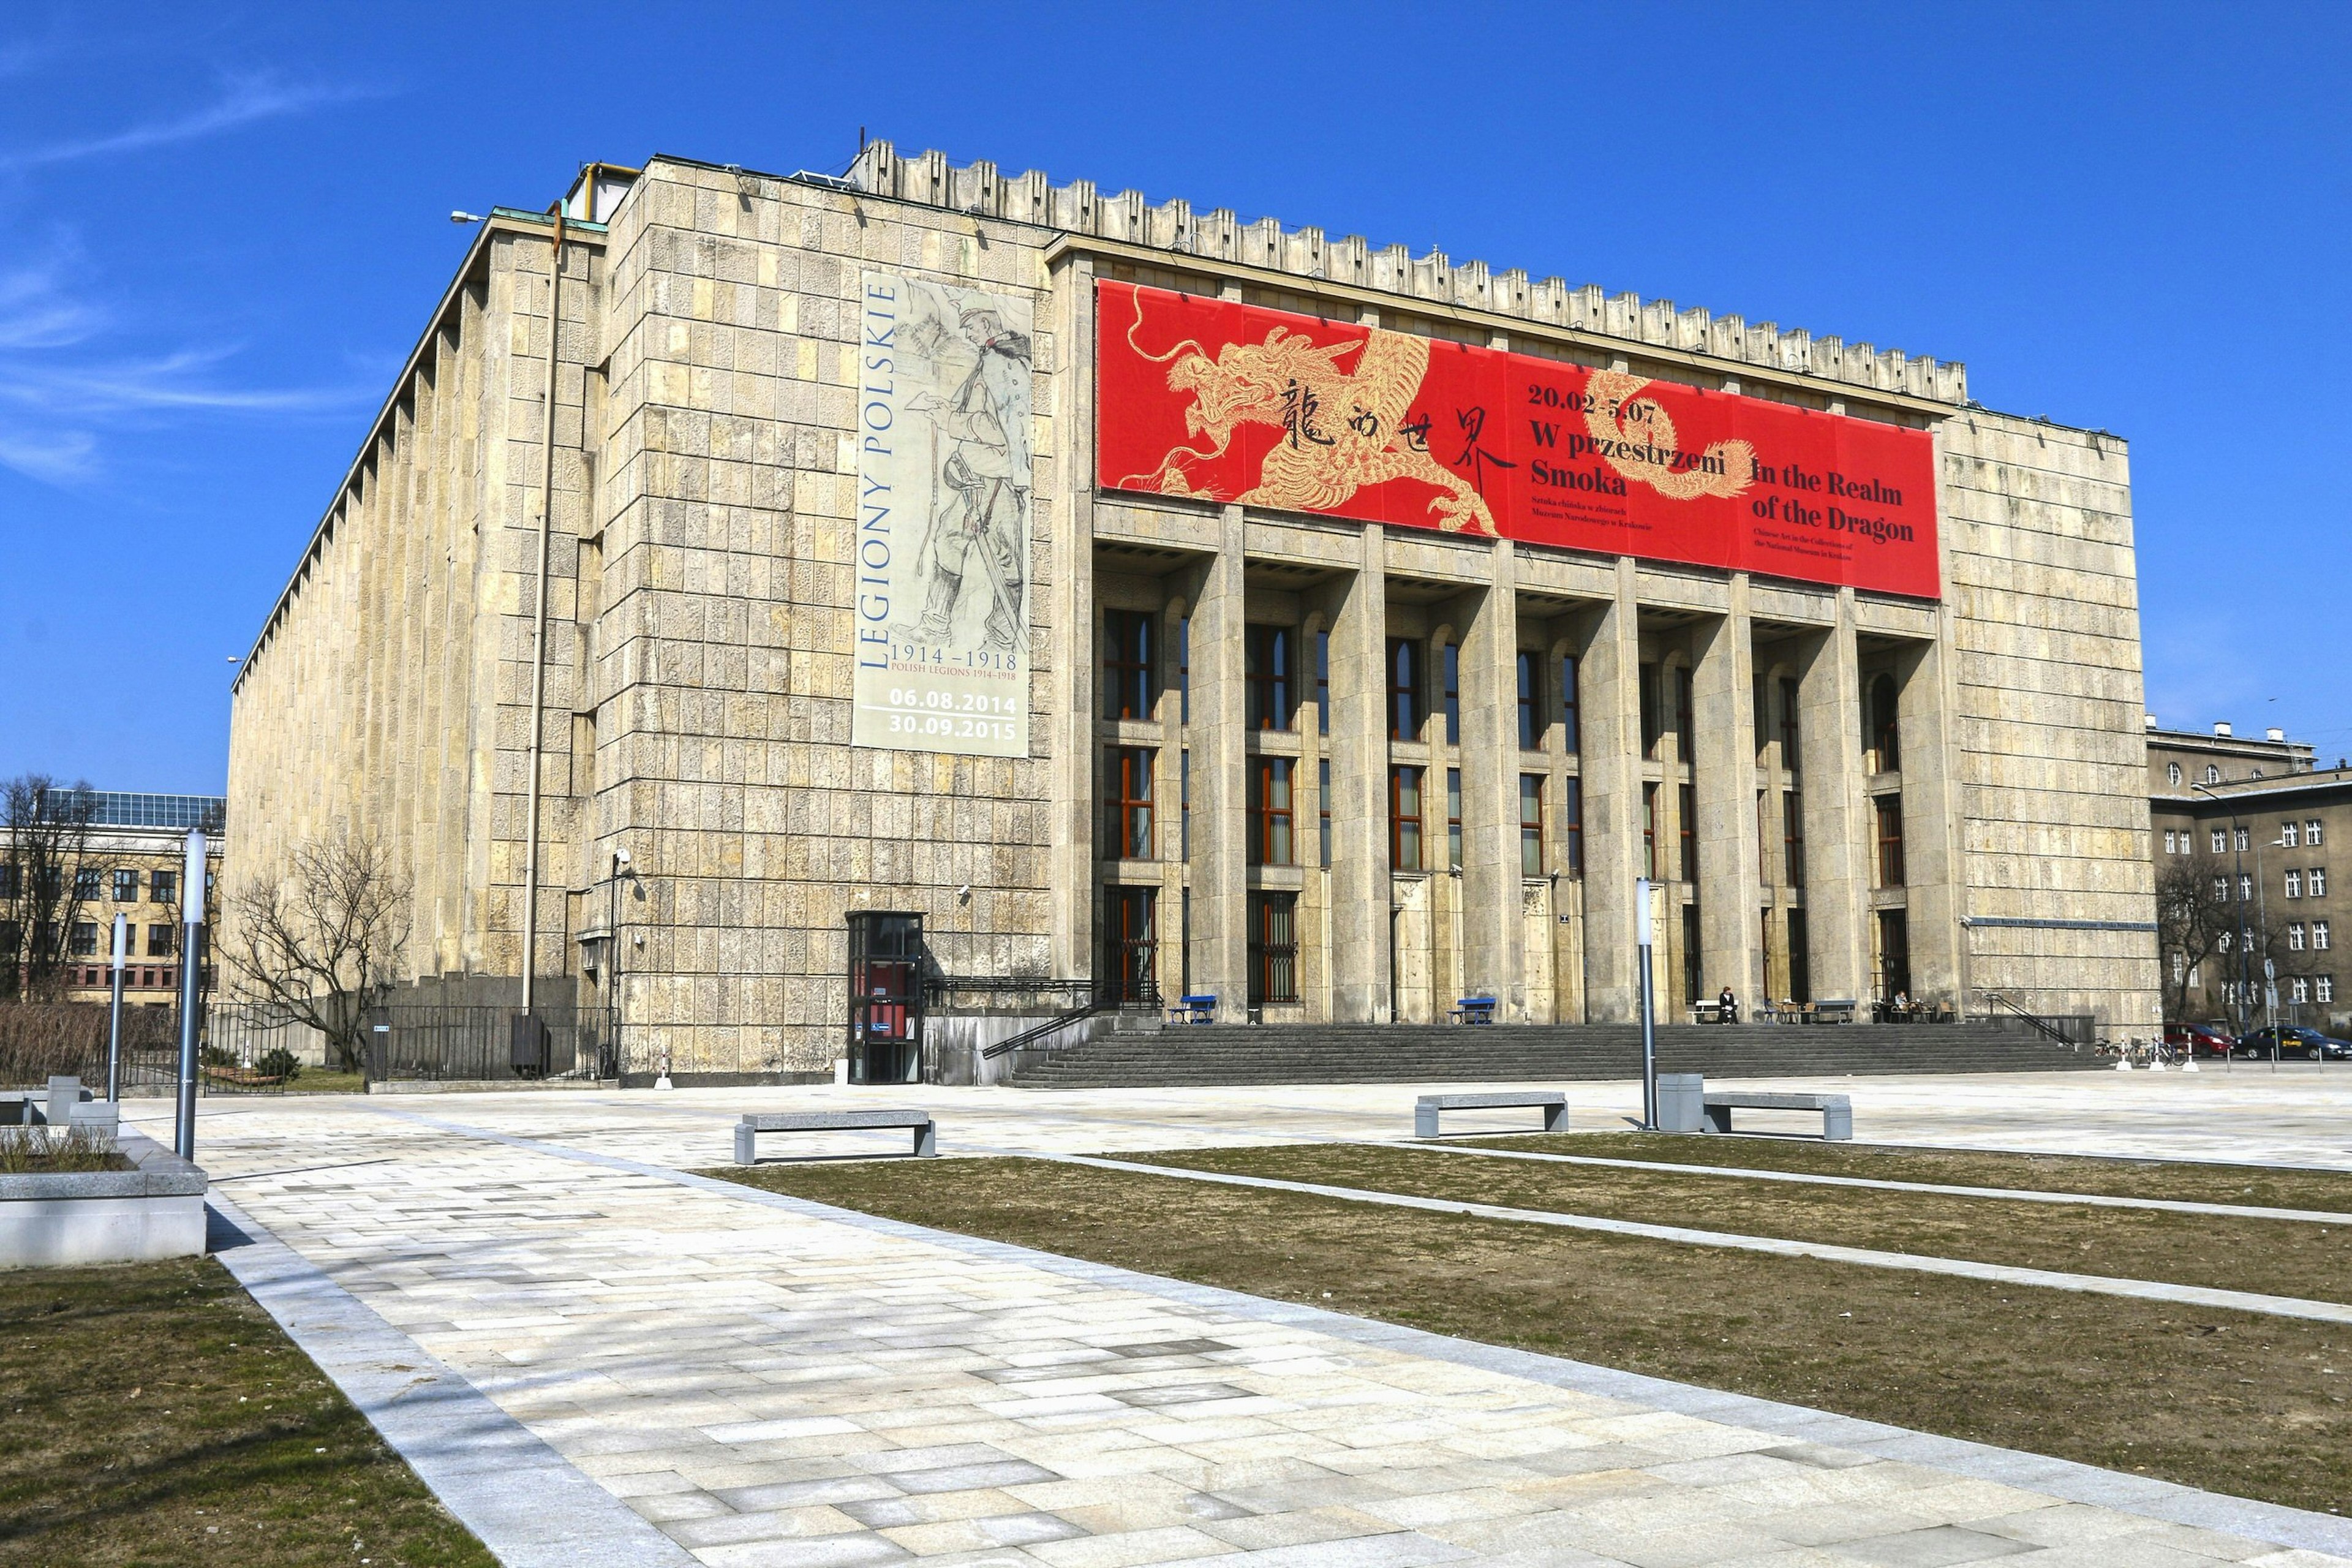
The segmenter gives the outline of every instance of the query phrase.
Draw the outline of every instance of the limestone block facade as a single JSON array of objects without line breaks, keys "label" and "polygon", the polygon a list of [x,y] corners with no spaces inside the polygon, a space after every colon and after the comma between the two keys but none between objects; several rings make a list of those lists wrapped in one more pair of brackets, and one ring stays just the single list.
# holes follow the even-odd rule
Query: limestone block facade
[{"label": "limestone block facade", "polygon": [[[1506,1022],[1618,1021],[1634,1007],[1633,879],[1663,882],[1661,1004],[1700,992],[1865,999],[1897,989],[1975,1010],[1988,992],[2145,1034],[2158,1010],[2127,455],[2121,440],[1978,408],[1959,365],[1277,225],[872,144],[845,180],[766,175],[663,158],[636,172],[594,164],[555,216],[499,209],[483,227],[237,679],[231,754],[232,879],[266,874],[300,839],[364,832],[394,846],[416,885],[415,976],[520,976],[538,683],[536,969],[543,994],[618,1005],[631,1074],[665,1055],[676,1075],[827,1075],[845,1031],[845,915],[858,908],[920,912],[933,963],[950,974],[1131,978],[1255,1006],[1263,1018],[1441,1021],[1457,996],[1492,994]],[[1934,432],[1944,596],[1928,601],[1095,486],[1095,284],[1129,280],[1514,350]],[[971,756],[851,745],[858,591],[859,291],[872,268],[1025,300],[1032,310],[1026,757]],[[1263,712],[1272,658],[1287,671],[1281,722]]]}]

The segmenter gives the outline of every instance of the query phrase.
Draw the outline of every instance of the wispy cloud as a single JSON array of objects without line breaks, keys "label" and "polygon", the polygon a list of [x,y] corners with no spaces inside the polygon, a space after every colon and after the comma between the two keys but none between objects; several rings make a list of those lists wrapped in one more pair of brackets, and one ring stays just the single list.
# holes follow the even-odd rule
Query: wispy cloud
[{"label": "wispy cloud", "polygon": [[0,153],[0,170],[17,172],[152,149],[205,138],[259,121],[297,114],[315,108],[373,95],[363,89],[323,84],[288,84],[268,75],[228,78],[214,101],[179,116],[155,120],[108,133],[64,140],[11,153]]}]

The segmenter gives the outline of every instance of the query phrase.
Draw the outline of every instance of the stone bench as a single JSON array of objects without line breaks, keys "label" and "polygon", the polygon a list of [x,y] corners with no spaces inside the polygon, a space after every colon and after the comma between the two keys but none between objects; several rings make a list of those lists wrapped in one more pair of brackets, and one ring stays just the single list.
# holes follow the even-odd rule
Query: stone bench
[{"label": "stone bench", "polygon": [[1426,1095],[1416,1099],[1414,1121],[1416,1138],[1435,1138],[1441,1135],[1440,1120],[1444,1110],[1519,1107],[1537,1108],[1542,1111],[1544,1132],[1565,1132],[1568,1129],[1568,1108],[1564,1092],[1537,1090]]},{"label": "stone bench", "polygon": [[1732,1112],[1735,1109],[1817,1111],[1823,1117],[1825,1141],[1851,1141],[1853,1137],[1853,1116],[1850,1097],[1841,1094],[1794,1092],[1753,1092],[1715,1091],[1703,1094],[1703,1110],[1709,1131],[1726,1133],[1732,1131]]},{"label": "stone bench", "polygon": [[936,1126],[929,1112],[917,1108],[878,1108],[863,1110],[744,1113],[735,1130],[734,1163],[748,1165],[755,1163],[754,1139],[759,1132],[853,1131],[873,1129],[908,1129],[913,1134],[912,1155],[919,1157],[937,1156]]}]

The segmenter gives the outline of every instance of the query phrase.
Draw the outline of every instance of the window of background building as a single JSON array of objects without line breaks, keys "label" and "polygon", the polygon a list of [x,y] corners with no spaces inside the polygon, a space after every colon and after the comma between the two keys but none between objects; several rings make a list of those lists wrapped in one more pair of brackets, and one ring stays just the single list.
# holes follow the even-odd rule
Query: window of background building
[{"label": "window of background building", "polygon": [[1423,869],[1423,847],[1422,769],[1410,764],[1391,767],[1391,868],[1401,871],[1418,871]]},{"label": "window of background building", "polygon": [[1522,750],[1536,750],[1541,745],[1541,730],[1538,712],[1538,685],[1536,654],[1523,650],[1517,655],[1517,708],[1519,745]]},{"label": "window of background building", "polygon": [[1419,645],[1409,638],[1391,638],[1388,650],[1390,714],[1390,735],[1392,740],[1413,742],[1421,739],[1422,711],[1422,664]]},{"label": "window of background building", "polygon": [[2164,837],[2164,851],[2168,854],[2173,853],[2175,848],[2176,834],[2170,830],[2166,830]]},{"label": "window of background building", "polygon": [[14,920],[0,921],[0,956],[14,957],[17,954],[22,943],[22,925]]},{"label": "window of background building", "polygon": [[1152,750],[1139,748],[1109,748],[1106,753],[1107,807],[1106,840],[1110,856],[1121,858],[1150,858],[1155,855],[1152,800],[1153,766],[1156,754]]},{"label": "window of background building", "polygon": [[1152,636],[1154,618],[1150,613],[1117,609],[1105,611],[1103,621],[1103,717],[1111,720],[1149,720],[1152,700]]},{"label": "window of background building", "polygon": [[2315,950],[2326,951],[2330,945],[2329,922],[2324,919],[2312,922],[2312,945]]},{"label": "window of background building", "polygon": [[2205,782],[2210,784],[2221,783],[2221,775],[2218,766],[2209,764],[2205,770]]},{"label": "window of background building", "polygon": [[150,876],[150,902],[162,904],[177,902],[177,882],[179,873],[175,870],[155,870]]},{"label": "window of background building", "polygon": [[1109,949],[1108,969],[1119,991],[1119,1000],[1149,998],[1156,990],[1156,890],[1148,888],[1113,887],[1106,889],[1106,939]]},{"label": "window of background building", "polygon": [[2251,875],[2241,875],[2238,880],[2238,890],[2240,902],[2252,901],[2252,879]]},{"label": "window of background building", "polygon": [[1318,761],[1318,813],[1319,864],[1322,868],[1328,870],[1332,858],[1332,827],[1331,824],[1332,793],[1331,762],[1328,758]]},{"label": "window of background building", "polygon": [[2242,853],[2250,848],[2250,829],[2239,826],[2235,831],[2235,850]]},{"label": "window of background building", "polygon": [[1279,757],[1258,757],[1250,771],[1248,808],[1252,820],[1249,863],[1260,865],[1286,866],[1294,864],[1294,759]]},{"label": "window of background building", "polygon": [[1800,768],[1799,682],[1793,678],[1783,677],[1780,681],[1780,710],[1781,766],[1794,774]]},{"label": "window of background building", "polygon": [[1663,729],[1662,700],[1660,687],[1660,668],[1657,664],[1645,662],[1639,665],[1637,674],[1642,752],[1644,757],[1655,758]]},{"label": "window of background building", "polygon": [[1298,1001],[1295,893],[1268,891],[1250,893],[1249,948],[1251,1005],[1290,1004]]},{"label": "window of background building", "polygon": [[1245,724],[1249,729],[1287,731],[1295,727],[1295,670],[1293,667],[1294,637],[1288,627],[1252,625],[1244,628]]},{"label": "window of background building", "polygon": [[1564,751],[1570,754],[1578,754],[1580,749],[1580,732],[1578,659],[1573,656],[1563,656],[1560,661],[1560,670]]},{"label": "window of background building", "polygon": [[1646,783],[1643,786],[1643,857],[1644,875],[1653,881],[1659,879],[1659,865],[1657,850],[1658,823],[1658,784]]},{"label": "window of background building", "polygon": [[147,957],[166,957],[173,953],[175,942],[175,927],[170,924],[152,924],[148,926],[147,947]]},{"label": "window of background building", "polygon": [[18,895],[18,869],[14,862],[0,863],[0,900],[14,900]]},{"label": "window of background building", "polygon": [[1696,788],[1691,783],[1679,785],[1678,801],[1679,876],[1684,882],[1696,884],[1698,879]]},{"label": "window of background building", "polygon": [[2170,784],[2177,787],[2183,783],[2183,772],[2178,762],[2168,765],[2168,778]]},{"label": "window of background building", "polygon": [[2290,952],[2302,952],[2305,947],[2305,930],[2302,922],[2294,922],[2287,927],[2287,946]]},{"label": "window of background building", "polygon": [[2299,847],[2300,839],[2300,826],[2296,821],[2287,820],[2282,824],[2280,842],[2285,847]]},{"label": "window of background building", "polygon": [[1457,645],[1449,642],[1442,647],[1443,703],[1444,721],[1444,744],[1459,745],[1460,715],[1459,649]]},{"label": "window of background building", "polygon": [[139,884],[139,872],[135,869],[117,869],[112,874],[112,901],[119,903],[134,903],[138,900]]},{"label": "window of background building", "polygon": [[1584,869],[1582,837],[1582,808],[1580,777],[1570,776],[1564,780],[1566,804],[1563,817],[1563,871],[1570,877],[1582,877]]},{"label": "window of background building", "polygon": [[1782,793],[1785,878],[1790,888],[1802,888],[1805,884],[1805,865],[1801,800],[1798,791],[1789,790]]},{"label": "window of background building", "polygon": [[1539,774],[1520,774],[1519,782],[1521,869],[1523,878],[1536,878],[1543,875],[1543,800],[1544,776]]},{"label": "window of background building", "polygon": [[1329,637],[1328,632],[1318,631],[1314,637],[1315,679],[1318,733],[1329,733],[1330,713],[1329,667]]},{"label": "window of background building", "polygon": [[1875,801],[1880,887],[1884,889],[1901,888],[1905,882],[1902,807],[1899,796],[1880,796]]},{"label": "window of background building", "polygon": [[2284,873],[2284,897],[2291,899],[2300,898],[2302,890],[2302,873],[2294,869],[2288,869]]},{"label": "window of background building", "polygon": [[2226,852],[2228,847],[2225,830],[2217,828],[2210,831],[2210,848],[2212,853],[2218,854]]},{"label": "window of background building", "polygon": [[1446,794],[1448,868],[1457,872],[1463,868],[1463,841],[1461,773],[1459,769],[1448,769],[1446,774]]},{"label": "window of background building", "polygon": [[76,868],[73,878],[73,896],[77,900],[94,901],[100,898],[104,874],[100,868]]},{"label": "window of background building", "polygon": [[2297,1004],[2305,1004],[2309,1000],[2307,981],[2305,977],[2297,976],[2291,979],[2291,1002]]},{"label": "window of background building", "polygon": [[2305,822],[2305,842],[2310,847],[2320,847],[2322,843],[2323,823],[2317,819],[2311,819]]},{"label": "window of background building", "polygon": [[2326,896],[2326,871],[2324,868],[2312,868],[2308,873],[2308,889],[2310,895],[2315,898]]},{"label": "window of background building", "polygon": [[1893,772],[1900,769],[1899,739],[1899,703],[1896,684],[1891,675],[1882,673],[1872,680],[1869,696],[1871,746],[1874,752],[1876,772]]},{"label": "window of background building", "polygon": [[74,956],[92,956],[98,952],[98,925],[93,921],[76,921],[72,926],[70,935],[70,953]]},{"label": "window of background building", "polygon": [[2333,1003],[2332,977],[2325,975],[2314,977],[2314,982],[2315,1000],[2321,1003]]}]

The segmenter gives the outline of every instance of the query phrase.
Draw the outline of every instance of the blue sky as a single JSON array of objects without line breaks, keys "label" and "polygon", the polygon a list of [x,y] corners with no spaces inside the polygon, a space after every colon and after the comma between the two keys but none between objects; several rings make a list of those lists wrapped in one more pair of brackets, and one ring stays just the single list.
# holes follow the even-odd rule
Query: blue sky
[{"label": "blue sky", "polygon": [[773,171],[841,166],[864,126],[899,143],[1367,236],[1968,363],[1979,401],[2131,438],[2150,705],[2168,723],[2282,724],[2333,756],[2352,752],[2344,675],[2352,316],[2344,309],[2352,152],[2344,92],[2352,39],[2347,7],[1640,5],[944,6],[44,5],[18,0],[0,21],[0,776],[34,768],[116,789],[216,792],[226,784],[228,680],[468,239],[449,209],[546,205],[586,159],[634,163],[657,150]]}]

